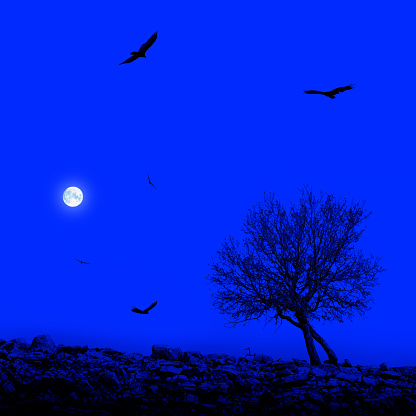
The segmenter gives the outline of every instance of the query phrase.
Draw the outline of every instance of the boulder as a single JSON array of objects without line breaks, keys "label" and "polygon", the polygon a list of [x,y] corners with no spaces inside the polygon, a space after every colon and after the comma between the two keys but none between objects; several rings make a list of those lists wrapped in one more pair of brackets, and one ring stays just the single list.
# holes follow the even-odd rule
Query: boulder
[{"label": "boulder", "polygon": [[50,354],[55,354],[57,351],[56,345],[52,339],[49,335],[39,335],[35,337],[34,338],[30,347],[31,350],[39,350],[43,352],[46,352]]},{"label": "boulder", "polygon": [[14,350],[15,352],[19,350],[22,351],[26,351],[30,347],[24,338],[17,338],[4,343],[3,344],[0,348],[4,351],[10,352],[10,351]]},{"label": "boulder", "polygon": [[345,359],[343,364],[340,365],[344,367],[352,368],[352,366],[349,360],[347,359]]},{"label": "boulder", "polygon": [[180,360],[183,354],[180,348],[178,347],[170,347],[167,345],[153,345],[152,348],[152,353],[150,357],[154,359],[178,360]]}]

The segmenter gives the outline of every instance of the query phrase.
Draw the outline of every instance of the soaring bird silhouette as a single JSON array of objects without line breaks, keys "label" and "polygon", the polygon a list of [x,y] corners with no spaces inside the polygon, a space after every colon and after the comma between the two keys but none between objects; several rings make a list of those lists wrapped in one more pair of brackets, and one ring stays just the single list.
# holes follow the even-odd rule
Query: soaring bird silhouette
[{"label": "soaring bird silhouette", "polygon": [[142,57],[146,58],[145,54],[148,49],[152,46],[155,41],[157,37],[157,31],[140,47],[139,51],[130,53],[132,56],[128,58],[128,59],[118,65],[134,62],[133,61],[140,57]]},{"label": "soaring bird silhouette", "polygon": [[149,175],[148,176],[148,180],[150,185],[151,185],[156,189],[157,189],[150,180]]},{"label": "soaring bird silhouette", "polygon": [[157,301],[153,303],[150,306],[144,310],[143,311],[133,306],[133,308],[131,310],[136,313],[143,314],[148,314],[149,310],[156,306],[157,302]]},{"label": "soaring bird silhouette", "polygon": [[81,263],[82,264],[91,264],[86,262],[85,262],[81,260],[79,260],[75,258],[75,259]]},{"label": "soaring bird silhouette", "polygon": [[247,350],[248,349],[249,351],[248,355],[247,353],[246,356],[254,356],[252,355],[251,355],[250,348],[248,348],[244,349]]},{"label": "soaring bird silhouette", "polygon": [[315,90],[310,90],[304,91],[304,93],[309,94],[321,94],[326,96],[332,99],[336,98],[335,97],[334,95],[347,90],[353,89],[355,84],[350,84],[350,85],[343,87],[336,88],[332,90],[327,92],[323,92]]}]

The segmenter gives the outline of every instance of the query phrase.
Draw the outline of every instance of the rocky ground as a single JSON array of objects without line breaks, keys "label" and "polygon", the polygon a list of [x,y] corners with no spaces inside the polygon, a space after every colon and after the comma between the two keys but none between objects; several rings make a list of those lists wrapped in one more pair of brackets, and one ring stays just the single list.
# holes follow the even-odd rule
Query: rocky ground
[{"label": "rocky ground", "polygon": [[323,364],[318,366],[310,366],[306,361],[294,359],[290,361],[274,360],[269,356],[237,357],[221,354],[203,355],[196,351],[185,351],[164,345],[153,345],[151,357],[138,354],[126,354],[107,348],[74,347],[61,345],[56,346],[50,336],[42,335],[34,338],[30,346],[23,338],[6,341],[0,339],[0,415],[88,415],[93,416],[126,415],[257,415],[416,415],[416,367],[387,368],[385,364],[378,366],[352,366],[347,359],[340,365]]}]

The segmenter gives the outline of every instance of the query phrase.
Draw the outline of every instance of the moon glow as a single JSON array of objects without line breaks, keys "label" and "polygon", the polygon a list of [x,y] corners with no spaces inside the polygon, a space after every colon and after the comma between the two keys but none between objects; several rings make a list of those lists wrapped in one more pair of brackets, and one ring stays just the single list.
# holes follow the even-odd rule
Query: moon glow
[{"label": "moon glow", "polygon": [[83,197],[82,191],[79,188],[75,187],[69,187],[64,191],[63,196],[63,200],[65,204],[71,207],[75,207],[81,204]]}]

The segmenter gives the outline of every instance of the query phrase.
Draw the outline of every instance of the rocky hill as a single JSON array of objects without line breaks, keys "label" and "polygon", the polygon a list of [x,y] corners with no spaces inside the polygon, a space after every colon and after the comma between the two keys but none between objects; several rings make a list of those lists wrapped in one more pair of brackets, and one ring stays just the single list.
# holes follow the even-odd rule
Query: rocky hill
[{"label": "rocky hill", "polygon": [[342,365],[323,364],[313,367],[303,360],[274,360],[269,356],[237,357],[221,354],[203,355],[196,351],[184,351],[164,345],[153,345],[151,357],[138,354],[126,354],[107,348],[93,348],[74,346],[55,345],[50,336],[42,335],[34,338],[30,346],[22,337],[10,341],[0,340],[0,414],[5,416],[18,414],[31,415],[127,415],[245,415],[416,415],[416,367],[387,368],[385,364],[378,366],[352,366],[346,358]]}]

